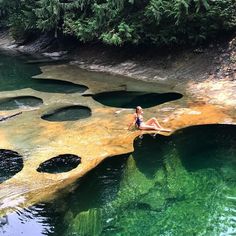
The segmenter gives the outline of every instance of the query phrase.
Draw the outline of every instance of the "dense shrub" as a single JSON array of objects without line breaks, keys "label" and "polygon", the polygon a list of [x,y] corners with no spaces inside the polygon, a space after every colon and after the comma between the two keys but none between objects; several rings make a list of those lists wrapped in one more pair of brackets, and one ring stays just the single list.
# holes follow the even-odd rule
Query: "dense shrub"
[{"label": "dense shrub", "polygon": [[181,45],[185,44],[194,45],[210,40],[215,37],[220,33],[231,32],[236,29],[236,0],[4,0],[0,1],[0,19],[7,21],[15,37],[20,37],[24,36],[24,32],[31,31],[35,31],[54,32],[56,38],[59,32],[68,35],[73,35],[83,42],[96,41],[101,41],[104,43],[113,45],[134,44],[154,44],[159,46],[166,45]]}]

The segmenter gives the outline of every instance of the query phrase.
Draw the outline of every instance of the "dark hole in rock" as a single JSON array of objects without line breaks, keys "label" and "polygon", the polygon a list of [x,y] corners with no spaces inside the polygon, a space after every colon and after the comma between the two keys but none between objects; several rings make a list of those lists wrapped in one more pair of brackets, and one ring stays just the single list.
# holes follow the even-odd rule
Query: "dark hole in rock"
[{"label": "dark hole in rock", "polygon": [[84,94],[81,96],[86,97],[92,97],[94,95],[92,94]]},{"label": "dark hole in rock", "polygon": [[91,116],[91,112],[90,108],[83,106],[68,106],[70,107],[66,107],[58,109],[48,114],[43,115],[41,118],[48,121],[72,121],[80,119],[83,119],[88,117]]},{"label": "dark hole in rock", "polygon": [[22,170],[23,166],[23,160],[21,155],[16,152],[9,150],[4,149],[0,149],[0,184],[8,179],[9,179],[17,173]]},{"label": "dark hole in rock", "polygon": [[75,93],[77,92],[82,93],[88,89],[89,88],[83,85],[75,84],[71,82],[63,81],[59,80],[47,79],[34,79],[36,80],[35,83],[32,88],[35,90],[44,92],[57,93]]},{"label": "dark hole in rock", "polygon": [[67,172],[77,167],[81,162],[81,158],[75,155],[71,154],[64,154],[52,158],[40,164],[38,168],[37,169],[38,172],[55,173],[60,173]]},{"label": "dark hole in rock", "polygon": [[167,102],[175,100],[182,98],[183,95],[179,93],[164,93],[162,94],[156,93],[140,92],[130,91],[116,91],[112,92],[106,92],[95,94],[93,97],[95,100],[105,105],[114,107],[125,108],[133,108],[139,105],[143,107],[143,108],[147,108],[161,104]]},{"label": "dark hole in rock", "polygon": [[1,99],[0,102],[0,110],[11,110],[21,108],[32,107],[36,107],[41,105],[42,103],[43,105],[43,100],[39,98],[32,96],[18,96],[20,97],[16,97]]}]

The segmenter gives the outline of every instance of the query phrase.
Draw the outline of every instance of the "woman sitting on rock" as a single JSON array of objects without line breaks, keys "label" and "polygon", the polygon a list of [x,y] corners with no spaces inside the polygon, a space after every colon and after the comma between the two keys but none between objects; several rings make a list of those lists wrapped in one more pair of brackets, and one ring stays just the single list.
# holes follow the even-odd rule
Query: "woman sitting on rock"
[{"label": "woman sitting on rock", "polygon": [[164,129],[159,123],[155,117],[154,119],[154,117],[145,122],[144,123],[143,116],[143,109],[139,106],[136,107],[136,112],[134,114],[133,120],[130,124],[128,128],[129,130],[131,126],[136,125],[137,128],[141,130],[153,130],[165,132],[169,132],[172,131],[168,129]]}]

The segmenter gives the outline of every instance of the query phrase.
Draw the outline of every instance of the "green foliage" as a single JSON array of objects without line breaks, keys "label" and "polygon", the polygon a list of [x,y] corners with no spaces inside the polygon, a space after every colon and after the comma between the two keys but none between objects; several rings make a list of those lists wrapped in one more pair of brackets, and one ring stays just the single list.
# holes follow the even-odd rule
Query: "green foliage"
[{"label": "green foliage", "polygon": [[2,0],[0,3],[0,12],[2,13],[0,16],[0,20],[3,20],[4,24],[1,24],[10,27],[11,32],[14,38],[20,39],[22,38],[26,38],[29,33],[35,29],[36,29],[36,17],[33,10],[31,9],[35,7],[35,1],[33,0],[26,0],[22,1],[18,0]]},{"label": "green foliage", "polygon": [[219,33],[236,30],[236,0],[133,0],[35,0],[2,0],[0,3],[0,20],[4,21],[7,19],[9,25],[16,33],[17,29],[21,32],[38,30],[45,32],[55,32],[55,38],[59,32],[75,36],[80,40],[84,42],[95,41],[101,41],[106,44],[117,45],[122,45],[127,43],[136,44],[144,43],[147,44],[154,44],[159,46],[166,45],[182,45],[184,44],[195,45],[214,38]]},{"label": "green foliage", "polygon": [[60,22],[62,19],[62,12],[63,10],[59,0],[38,0],[37,2],[37,6],[35,10],[35,13],[37,17],[37,28],[44,32],[54,30],[55,34],[55,37],[57,37],[58,26],[59,28],[60,26]]}]

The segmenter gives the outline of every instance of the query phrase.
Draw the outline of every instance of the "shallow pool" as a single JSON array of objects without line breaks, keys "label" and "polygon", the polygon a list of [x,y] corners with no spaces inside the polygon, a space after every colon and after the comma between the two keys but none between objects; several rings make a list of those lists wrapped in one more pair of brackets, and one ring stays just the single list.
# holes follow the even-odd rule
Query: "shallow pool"
[{"label": "shallow pool", "polygon": [[73,105],[75,106],[68,106],[51,112],[42,116],[41,118],[48,121],[74,121],[76,120],[88,118],[90,115],[91,117],[91,109],[87,107],[83,106],[79,106]]}]

